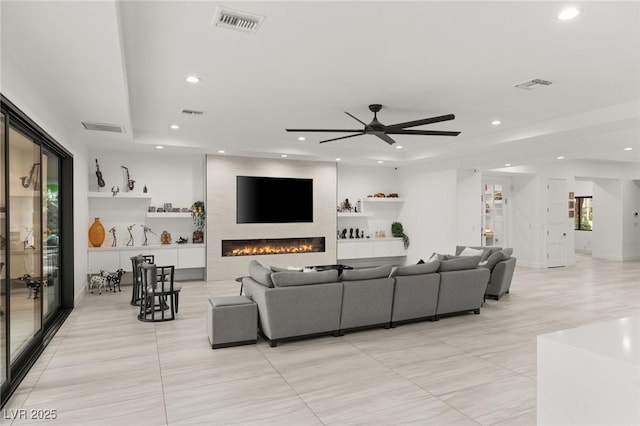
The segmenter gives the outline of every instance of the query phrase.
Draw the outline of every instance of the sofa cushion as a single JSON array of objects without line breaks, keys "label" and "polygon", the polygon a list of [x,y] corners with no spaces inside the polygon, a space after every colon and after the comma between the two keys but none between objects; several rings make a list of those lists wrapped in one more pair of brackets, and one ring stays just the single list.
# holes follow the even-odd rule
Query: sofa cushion
[{"label": "sofa cushion", "polygon": [[504,252],[505,251],[499,250],[501,251],[496,251],[491,254],[486,261],[480,263],[479,266],[484,267],[492,271],[497,264],[501,261],[505,260],[509,258]]},{"label": "sofa cushion", "polygon": [[465,247],[458,255],[461,256],[480,256],[482,257],[484,255],[485,251],[484,249],[477,249],[469,247]]},{"label": "sofa cushion", "polygon": [[508,258],[512,256],[513,252],[513,248],[506,248],[502,249],[502,251],[505,255]]},{"label": "sofa cushion", "polygon": [[389,277],[391,273],[392,267],[391,265],[383,265],[383,266],[368,268],[348,270],[343,271],[340,277],[341,281],[348,281],[363,280],[381,278],[385,278]]},{"label": "sofa cushion", "polygon": [[439,267],[438,272],[443,272],[461,270],[471,269],[475,269],[478,265],[480,261],[481,256],[465,256],[463,257],[458,257],[446,260],[441,260]]},{"label": "sofa cushion", "polygon": [[310,272],[276,272],[271,275],[271,277],[275,287],[285,287],[307,285],[329,283],[333,283],[338,281],[338,270],[327,270],[318,272],[314,271]]},{"label": "sofa cushion", "polygon": [[273,280],[272,282],[271,275],[272,271],[270,269],[265,267],[255,260],[251,260],[249,264],[249,274],[252,279],[261,284],[268,287],[274,287]]},{"label": "sofa cushion", "polygon": [[286,268],[274,266],[270,266],[270,270],[273,272],[300,272],[304,270],[301,268],[290,267]]},{"label": "sofa cushion", "polygon": [[418,275],[423,274],[427,274],[437,272],[440,264],[439,259],[434,261],[428,262],[422,264],[402,266],[395,268],[390,277],[399,276]]}]

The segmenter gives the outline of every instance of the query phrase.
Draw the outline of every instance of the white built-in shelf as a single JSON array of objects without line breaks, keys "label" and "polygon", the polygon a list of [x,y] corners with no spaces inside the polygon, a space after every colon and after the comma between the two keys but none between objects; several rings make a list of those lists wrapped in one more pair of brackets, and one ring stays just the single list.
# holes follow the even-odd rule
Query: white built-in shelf
[{"label": "white built-in shelf", "polygon": [[169,244],[150,244],[145,246],[139,245],[131,246],[127,246],[119,245],[115,247],[110,246],[92,247],[88,247],[87,252],[104,251],[110,251],[133,250],[146,250],[169,249],[179,249],[207,247],[204,243],[197,243],[199,244],[189,243],[180,244],[173,242]]},{"label": "white built-in shelf", "polygon": [[338,212],[337,215],[339,217],[369,217],[373,216],[373,213],[371,212],[354,213],[346,212]]},{"label": "white built-in shelf", "polygon": [[189,212],[166,212],[162,213],[152,212],[148,212],[146,215],[147,218],[191,218],[191,213]]},{"label": "white built-in shelf", "polygon": [[369,243],[374,242],[397,241],[402,241],[402,238],[390,237],[386,238],[365,238],[355,239],[357,238],[349,239],[350,238],[342,239],[337,239],[338,244],[347,243]]},{"label": "white built-in shelf", "polygon": [[399,203],[404,202],[404,198],[384,197],[366,197],[361,200],[364,202],[385,203]]},{"label": "white built-in shelf", "polygon": [[109,190],[104,192],[89,192],[88,195],[89,198],[102,198],[123,199],[123,198],[130,199],[151,199],[151,194],[145,193],[118,192],[115,196]]}]

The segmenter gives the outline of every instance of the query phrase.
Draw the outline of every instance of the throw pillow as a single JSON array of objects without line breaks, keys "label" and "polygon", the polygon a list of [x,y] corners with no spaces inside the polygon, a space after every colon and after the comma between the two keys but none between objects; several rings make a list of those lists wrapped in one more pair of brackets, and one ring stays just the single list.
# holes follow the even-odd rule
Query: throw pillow
[{"label": "throw pillow", "polygon": [[436,260],[434,261],[415,265],[399,266],[392,272],[391,277],[396,276],[403,276],[414,275],[427,274],[437,272],[441,261]]},{"label": "throw pillow", "polygon": [[465,256],[446,260],[441,260],[438,271],[441,272],[454,271],[458,270],[475,269],[478,265],[480,261],[481,256]]},{"label": "throw pillow", "polygon": [[344,270],[340,277],[341,281],[348,281],[363,280],[381,278],[385,278],[389,277],[392,269],[392,265],[384,265],[379,267],[368,268],[348,270]]},{"label": "throw pillow", "polygon": [[503,251],[496,251],[490,255],[485,264],[480,266],[487,268],[491,271],[492,271],[497,264],[501,261],[508,259],[508,258],[504,253]]},{"label": "throw pillow", "polygon": [[307,285],[339,282],[338,281],[338,270],[329,270],[317,272],[316,271],[305,273],[287,271],[289,272],[276,272],[271,275],[271,277],[275,287],[283,287]]},{"label": "throw pillow", "polygon": [[300,272],[304,269],[300,268],[290,267],[286,268],[274,266],[270,266],[270,270],[273,272]]},{"label": "throw pillow", "polygon": [[508,258],[512,256],[513,252],[513,248],[504,248],[502,251],[505,255]]},{"label": "throw pillow", "polygon": [[481,256],[484,254],[484,250],[480,249],[476,249],[469,247],[465,247],[461,253],[460,252],[459,256]]},{"label": "throw pillow", "polygon": [[419,264],[423,264],[426,262],[422,259],[421,259],[417,262],[418,266]]},{"label": "throw pillow", "polygon": [[252,279],[261,284],[268,287],[273,287],[274,285],[271,276],[272,271],[262,265],[256,260],[252,260],[249,264],[249,274]]}]

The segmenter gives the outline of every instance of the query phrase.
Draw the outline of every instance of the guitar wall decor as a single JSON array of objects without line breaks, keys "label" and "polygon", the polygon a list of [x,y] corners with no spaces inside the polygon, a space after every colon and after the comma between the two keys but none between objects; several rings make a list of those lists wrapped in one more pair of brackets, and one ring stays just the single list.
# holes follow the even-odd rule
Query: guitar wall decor
[{"label": "guitar wall decor", "polygon": [[96,172],[98,187],[100,188],[105,187],[105,182],[102,176],[102,173],[99,168],[98,160],[96,159],[95,158],[96,166]]}]

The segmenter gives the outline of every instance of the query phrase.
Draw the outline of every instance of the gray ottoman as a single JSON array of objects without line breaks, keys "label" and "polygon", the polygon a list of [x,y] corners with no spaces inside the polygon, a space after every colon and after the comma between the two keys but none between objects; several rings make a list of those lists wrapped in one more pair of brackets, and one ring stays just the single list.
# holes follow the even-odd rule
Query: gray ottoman
[{"label": "gray ottoman", "polygon": [[210,343],[213,349],[238,345],[253,344],[257,342],[257,323],[258,319],[257,306],[253,300],[246,296],[228,296],[226,297],[214,297],[209,299],[208,320],[207,324]]}]

